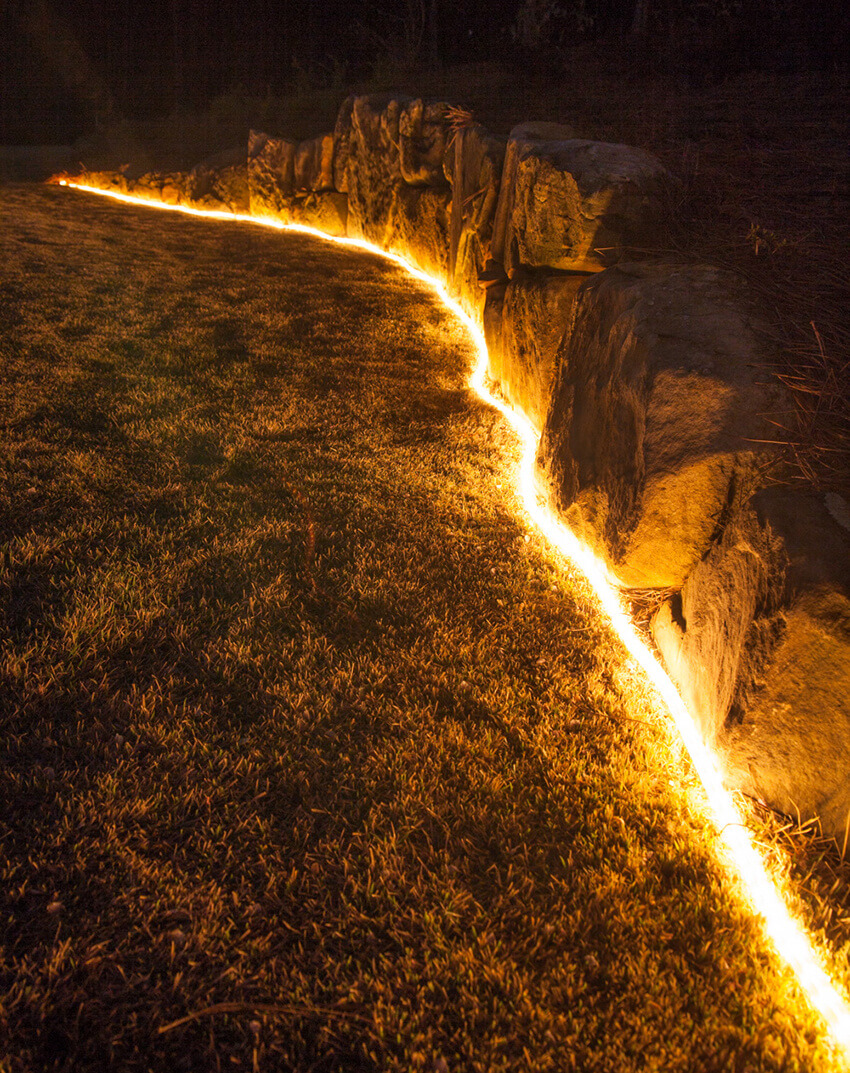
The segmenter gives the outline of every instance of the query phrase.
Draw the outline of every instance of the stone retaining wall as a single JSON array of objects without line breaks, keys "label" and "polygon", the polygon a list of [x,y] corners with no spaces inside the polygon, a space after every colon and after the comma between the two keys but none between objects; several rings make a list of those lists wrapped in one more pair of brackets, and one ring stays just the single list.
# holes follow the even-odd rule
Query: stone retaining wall
[{"label": "stone retaining wall", "polygon": [[600,556],[620,586],[656,606],[650,626],[663,661],[723,763],[728,784],[796,818],[820,817],[824,830],[843,842],[850,816],[850,511],[842,499],[770,485],[769,413],[786,408],[778,384],[765,384],[765,356],[735,282],[709,266],[678,265],[633,254],[651,245],[676,183],[653,156],[636,148],[577,140],[568,126],[522,123],[504,143],[449,105],[389,95],[352,97],[343,102],[334,131],[303,142],[252,131],[245,163],[196,167],[190,174],[86,175],[90,184],[192,205],[309,224],[329,234],[362,237],[438,276],[486,333],[493,380],[540,432],[537,478],[557,510]]}]

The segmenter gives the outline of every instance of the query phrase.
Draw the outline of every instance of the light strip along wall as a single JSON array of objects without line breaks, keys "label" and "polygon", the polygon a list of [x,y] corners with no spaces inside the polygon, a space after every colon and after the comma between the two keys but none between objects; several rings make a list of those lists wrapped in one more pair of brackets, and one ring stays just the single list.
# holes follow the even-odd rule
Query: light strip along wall
[{"label": "light strip along wall", "polygon": [[812,1007],[822,1016],[836,1048],[836,1061],[843,1068],[850,1066],[850,1004],[837,983],[831,980],[803,924],[792,915],[787,902],[774,881],[731,794],[724,788],[717,758],[705,744],[694,721],[667,673],[639,636],[625,610],[619,592],[611,582],[604,564],[562,523],[538,494],[533,478],[538,435],[525,417],[493,394],[487,386],[488,353],[482,330],[447,292],[443,284],[402,257],[360,239],[331,237],[313,228],[268,218],[169,204],[63,180],[59,185],[103,195],[131,204],[175,211],[200,217],[249,223],[314,236],[348,248],[364,250],[394,262],[435,291],[448,310],[464,324],[476,344],[478,360],[469,383],[482,399],[501,412],[522,442],[522,460],[517,472],[518,490],[530,522],[541,531],[550,544],[587,578],[619,638],[667,708],[705,790],[708,817],[718,828],[718,856],[736,881],[740,893],[755,915],[763,921],[764,931],[780,958],[792,968]]}]

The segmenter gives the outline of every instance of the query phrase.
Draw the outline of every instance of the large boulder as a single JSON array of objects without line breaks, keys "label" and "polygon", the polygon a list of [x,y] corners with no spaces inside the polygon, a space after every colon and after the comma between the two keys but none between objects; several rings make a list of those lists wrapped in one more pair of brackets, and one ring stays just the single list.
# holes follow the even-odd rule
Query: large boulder
[{"label": "large boulder", "polygon": [[391,238],[392,215],[398,185],[402,182],[399,143],[399,122],[402,111],[409,102],[408,98],[389,96],[361,96],[354,99],[352,106],[350,147],[345,170],[345,184],[349,200],[349,233],[387,249]]},{"label": "large boulder", "polygon": [[413,187],[400,182],[396,186],[391,215],[387,248],[403,256],[429,275],[445,282],[448,276],[449,252],[449,226],[451,195],[449,191],[425,187]]},{"label": "large boulder", "polygon": [[333,166],[334,140],[333,133],[327,133],[299,143],[295,152],[294,173],[296,190],[302,192],[326,192],[334,189]]},{"label": "large boulder", "polygon": [[252,215],[279,217],[286,202],[292,196],[294,189],[294,167],[296,142],[286,138],[276,138],[259,131],[251,131],[248,146],[248,164],[249,210]]},{"label": "large boulder", "polygon": [[[488,262],[489,245],[482,241],[479,235],[472,228],[462,228],[460,234],[453,267],[450,247],[449,270],[449,280],[451,292],[463,310],[481,327],[483,321],[483,314],[488,293],[479,280]],[[454,212],[452,207],[451,218],[454,222]]]},{"label": "large boulder", "polygon": [[[558,355],[564,336],[571,324],[575,297],[585,277],[578,275],[546,275],[538,274],[512,280],[503,290],[500,315],[497,321],[493,301],[487,320],[485,335],[490,359],[489,372],[511,404],[520,409],[538,430],[542,429],[553,390]],[[499,299],[497,290],[493,300]]]},{"label": "large boulder", "polygon": [[672,179],[657,159],[639,148],[577,139],[546,140],[529,136],[527,124],[512,131],[508,152],[511,158],[513,187],[499,220],[502,226],[502,259],[509,276],[523,266],[589,271],[600,270],[618,261],[629,247],[644,247],[652,242],[664,217]]},{"label": "large boulder", "polygon": [[569,523],[607,564],[613,576],[625,587],[644,589],[678,589],[709,548],[730,510],[750,492],[767,449],[755,441],[773,438],[763,414],[784,404],[773,398],[753,366],[765,361],[750,322],[716,269],[642,264],[617,267],[589,279],[578,288],[573,326],[560,349],[558,375],[539,448],[537,476]]},{"label": "large boulder", "polygon": [[493,260],[505,265],[508,258],[512,221],[517,187],[516,183],[520,153],[525,147],[535,144],[569,140],[574,138],[574,129],[565,125],[548,122],[528,122],[512,127],[506,146],[498,200],[494,219],[491,249]]},{"label": "large boulder", "polygon": [[444,102],[425,102],[420,98],[406,104],[399,117],[399,145],[401,174],[406,183],[417,186],[447,186],[443,164],[448,136],[448,122],[446,117],[450,106]]},{"label": "large boulder", "polygon": [[720,757],[727,784],[790,816],[804,820],[818,817],[825,833],[843,842],[850,814],[850,534],[838,524],[819,497],[780,487],[768,487],[757,492],[750,503],[733,517],[718,540],[688,578],[681,591],[659,608],[652,625],[655,640],[674,681]]}]

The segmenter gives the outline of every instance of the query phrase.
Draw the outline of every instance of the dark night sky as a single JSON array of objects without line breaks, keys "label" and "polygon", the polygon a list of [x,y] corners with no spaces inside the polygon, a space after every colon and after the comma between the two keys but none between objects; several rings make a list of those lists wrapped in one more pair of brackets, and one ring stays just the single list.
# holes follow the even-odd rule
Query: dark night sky
[{"label": "dark night sky", "polygon": [[[0,0],[0,141],[68,140],[110,112],[139,117],[167,113],[177,106],[200,106],[238,86],[254,96],[285,91],[297,84],[327,84],[334,74],[346,84],[368,75],[376,59],[402,51],[406,11],[418,8],[417,0]],[[782,64],[846,64],[845,45],[836,31],[836,18],[848,23],[827,0],[733,0],[701,4],[691,0],[649,0],[652,16],[645,50],[682,32],[692,40],[718,40],[698,23],[713,19],[714,32],[723,6],[738,10],[738,62],[757,63],[768,53]],[[427,9],[436,11],[435,34],[425,34],[419,59],[424,63],[436,56],[441,65],[471,60],[517,58],[509,30],[522,0],[420,0]],[[591,37],[607,39],[628,33],[637,0],[583,0],[583,10],[592,15]],[[574,39],[561,19],[560,42]],[[562,8],[575,7],[582,0],[558,0]]]}]

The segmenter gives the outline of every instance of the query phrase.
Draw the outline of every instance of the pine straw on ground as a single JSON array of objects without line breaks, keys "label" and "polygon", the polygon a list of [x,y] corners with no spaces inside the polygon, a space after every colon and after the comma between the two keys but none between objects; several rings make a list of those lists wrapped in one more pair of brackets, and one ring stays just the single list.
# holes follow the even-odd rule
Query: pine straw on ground
[{"label": "pine straw on ground", "polygon": [[[827,1067],[820,1031],[731,893],[712,856],[713,834],[689,809],[699,790],[578,578],[564,572],[523,524],[508,487],[515,447],[500,420],[465,388],[470,346],[430,295],[376,258],[248,226],[197,221],[52,188],[3,189],[0,559],[0,1069],[25,1070],[480,1070],[812,1070]],[[816,928],[833,927],[835,971],[849,978],[850,944],[815,895],[806,908]]]}]

